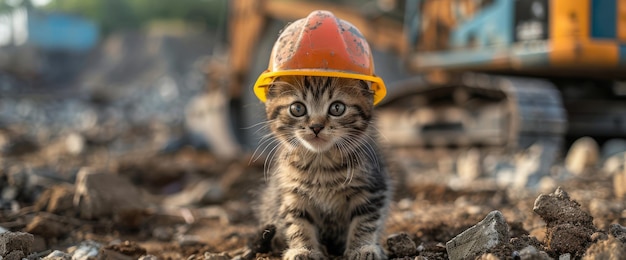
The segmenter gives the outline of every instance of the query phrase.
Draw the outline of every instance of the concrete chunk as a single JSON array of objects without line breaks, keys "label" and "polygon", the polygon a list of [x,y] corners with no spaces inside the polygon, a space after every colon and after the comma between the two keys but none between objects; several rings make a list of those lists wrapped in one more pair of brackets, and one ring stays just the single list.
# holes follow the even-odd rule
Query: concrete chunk
[{"label": "concrete chunk", "polygon": [[32,234],[21,232],[6,232],[1,234],[0,235],[0,256],[6,256],[13,251],[21,251],[25,256],[31,253],[32,248],[34,241],[34,237]]},{"label": "concrete chunk", "polygon": [[509,240],[508,226],[501,212],[497,211],[492,211],[481,221],[455,237],[446,243],[446,248],[449,258],[452,260],[468,259],[473,258],[502,243],[507,243]]}]

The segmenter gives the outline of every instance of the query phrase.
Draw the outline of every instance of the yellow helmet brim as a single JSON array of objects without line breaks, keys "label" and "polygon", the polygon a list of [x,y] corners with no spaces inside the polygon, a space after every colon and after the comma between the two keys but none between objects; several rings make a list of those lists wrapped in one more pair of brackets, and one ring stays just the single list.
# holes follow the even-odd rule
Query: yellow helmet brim
[{"label": "yellow helmet brim", "polygon": [[380,77],[373,75],[372,76],[352,73],[336,71],[300,70],[291,70],[287,71],[276,71],[272,72],[268,71],[263,72],[259,77],[256,82],[253,89],[255,94],[262,102],[266,102],[267,99],[266,94],[266,88],[274,82],[277,77],[286,76],[315,76],[334,77],[354,79],[363,80],[371,82],[370,88],[374,93],[374,97],[373,104],[376,105],[386,96],[386,88],[384,82]]}]

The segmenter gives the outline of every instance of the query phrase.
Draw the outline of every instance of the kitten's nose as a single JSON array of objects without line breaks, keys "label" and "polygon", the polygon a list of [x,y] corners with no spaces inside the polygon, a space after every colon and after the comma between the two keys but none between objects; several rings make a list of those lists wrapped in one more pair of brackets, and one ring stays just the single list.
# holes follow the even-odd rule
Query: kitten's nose
[{"label": "kitten's nose", "polygon": [[309,127],[315,134],[316,135],[320,134],[318,133],[325,127],[321,124],[314,124]]}]

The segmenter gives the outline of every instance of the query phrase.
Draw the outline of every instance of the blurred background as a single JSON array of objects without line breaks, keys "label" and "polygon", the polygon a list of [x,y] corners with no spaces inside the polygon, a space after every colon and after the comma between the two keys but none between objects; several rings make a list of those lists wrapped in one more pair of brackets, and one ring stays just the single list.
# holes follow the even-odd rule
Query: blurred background
[{"label": "blurred background", "polygon": [[[66,149],[62,152],[50,152],[42,158],[72,177],[85,162],[72,163],[75,158],[47,158],[62,153],[84,157],[93,150],[106,153],[106,157],[94,156],[87,165],[110,166],[115,159],[175,152],[189,148],[202,150],[227,161],[249,160],[262,162],[272,149],[259,142],[264,118],[263,106],[249,91],[256,77],[266,68],[271,48],[281,29],[289,22],[304,17],[315,9],[327,9],[358,27],[372,46],[377,74],[387,82],[388,95],[378,109],[377,127],[384,143],[404,164],[440,167],[441,161],[450,161],[443,171],[461,172],[471,168],[470,176],[497,177],[503,160],[511,167],[513,155],[533,153],[539,161],[525,174],[503,175],[504,185],[533,186],[550,173],[553,165],[564,158],[570,146],[580,137],[590,137],[597,147],[609,143],[605,157],[621,152],[626,134],[626,112],[624,75],[626,26],[622,1],[579,0],[572,2],[561,0],[430,0],[258,1],[188,0],[175,2],[139,0],[2,0],[0,5],[0,147],[4,157],[21,160],[47,149]],[[466,160],[472,160],[474,166],[456,167]]]}]

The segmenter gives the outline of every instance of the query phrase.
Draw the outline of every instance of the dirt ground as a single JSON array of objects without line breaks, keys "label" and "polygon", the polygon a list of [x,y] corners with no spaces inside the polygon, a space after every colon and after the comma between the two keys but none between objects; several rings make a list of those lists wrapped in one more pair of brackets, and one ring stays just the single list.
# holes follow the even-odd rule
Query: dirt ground
[{"label": "dirt ground", "polygon": [[[32,201],[17,199],[13,205],[4,205],[0,219],[0,226],[10,231],[24,231],[35,235],[32,252],[43,258],[53,250],[70,253],[87,240],[99,243],[99,258],[117,252],[130,257],[110,259],[136,259],[143,255],[152,255],[160,259],[219,259],[260,257],[264,259],[280,259],[276,253],[253,254],[250,250],[259,246],[258,235],[262,230],[256,223],[251,209],[257,196],[255,192],[264,182],[262,162],[250,162],[250,157],[224,163],[206,151],[187,147],[170,153],[158,153],[146,156],[125,156],[90,169],[106,176],[115,176],[127,181],[110,187],[105,179],[94,184],[115,201],[116,194],[121,195],[123,201],[140,201],[140,204],[121,208],[109,205],[113,210],[89,214],[75,202],[80,184],[71,184],[72,177],[54,181]],[[586,255],[588,248],[620,238],[623,231],[617,229],[611,234],[611,224],[625,224],[624,200],[614,196],[612,177],[597,170],[557,183],[568,196],[561,196],[545,208],[551,212],[539,214],[535,202],[540,194],[551,194],[554,190],[537,191],[498,188],[480,184],[453,189],[441,181],[442,172],[392,167],[396,172],[397,190],[382,242],[389,251],[397,240],[387,239],[390,235],[403,233],[415,244],[406,256],[390,251],[390,257],[397,259],[447,259],[446,242],[483,219],[490,212],[496,210],[502,212],[508,226],[510,239],[489,250],[496,259],[520,259],[520,251],[530,244],[555,259],[568,252],[573,259],[579,259]],[[68,156],[64,158],[42,158],[42,149],[4,158],[5,191],[11,186],[11,161],[38,163],[41,168],[47,163],[69,167],[83,165],[90,160],[98,161],[98,148],[88,148],[79,156]],[[569,229],[567,241],[555,242],[552,233],[558,233],[563,223],[572,223]],[[140,199],[123,190],[125,186],[137,188]],[[618,242],[619,251],[609,250],[618,256],[625,252],[623,242]],[[576,214],[582,215],[584,220],[576,220]]]}]

